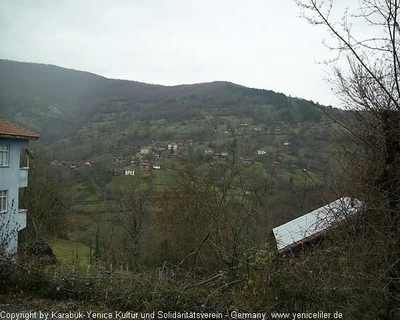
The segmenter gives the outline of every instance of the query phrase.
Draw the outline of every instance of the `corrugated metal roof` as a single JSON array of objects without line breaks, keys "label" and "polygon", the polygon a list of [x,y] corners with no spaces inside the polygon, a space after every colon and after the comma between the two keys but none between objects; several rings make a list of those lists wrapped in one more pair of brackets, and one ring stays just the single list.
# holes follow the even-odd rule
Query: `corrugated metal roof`
[{"label": "corrugated metal roof", "polygon": [[24,138],[29,139],[35,139],[39,138],[39,134],[36,133],[17,125],[0,118],[0,137]]},{"label": "corrugated metal roof", "polygon": [[336,223],[359,211],[362,206],[362,201],[348,197],[343,197],[337,200],[300,217],[286,223],[273,229],[273,232],[276,240],[278,251],[282,252],[302,243],[306,242],[317,236],[322,232]]}]

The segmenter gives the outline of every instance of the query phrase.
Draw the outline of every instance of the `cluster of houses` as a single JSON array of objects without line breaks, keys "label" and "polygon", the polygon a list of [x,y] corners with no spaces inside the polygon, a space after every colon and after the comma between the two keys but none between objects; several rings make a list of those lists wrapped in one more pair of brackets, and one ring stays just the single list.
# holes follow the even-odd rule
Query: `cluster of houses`
[{"label": "cluster of houses", "polygon": [[144,155],[152,153],[152,154],[161,156],[160,155],[160,153],[169,150],[171,154],[171,159],[173,154],[179,154],[178,150],[184,148],[185,150],[187,146],[192,146],[193,144],[193,140],[189,139],[190,140],[179,140],[167,142],[153,142],[153,144],[148,145],[140,147],[140,155]]},{"label": "cluster of houses", "polygon": [[[142,171],[149,171],[150,169],[151,168],[155,169],[159,169],[162,167],[158,165],[153,165],[151,166],[149,161],[148,160],[144,160],[139,163],[139,170]],[[126,176],[133,176],[135,175],[135,171],[131,168],[127,168],[123,170],[123,174]]]},{"label": "cluster of houses", "polygon": [[[18,232],[26,227],[26,221],[27,209],[19,209],[19,189],[28,186],[28,179],[29,161],[21,167],[21,152],[27,145],[29,140],[38,139],[40,135],[0,118],[0,254],[17,254],[18,242]],[[272,230],[275,240],[275,245],[278,253],[283,254],[297,251],[314,244],[327,233],[326,232],[349,220],[354,215],[363,211],[364,204],[359,200],[348,197],[343,197],[318,209],[276,227]],[[111,159],[115,166],[125,166],[129,158],[119,157]],[[145,171],[150,169],[150,161],[141,157],[139,165],[139,169]],[[54,160],[51,165],[76,167],[76,163]],[[178,150],[179,144],[166,144],[166,150]],[[125,175],[134,176],[134,170],[124,170]],[[85,160],[84,165],[90,166],[94,163],[90,160]],[[153,169],[160,169],[159,165],[153,165]],[[209,150],[209,155],[214,155],[213,151]],[[154,148],[162,148],[165,146],[159,145]],[[26,152],[28,158],[31,152]],[[130,162],[135,161],[131,156]]]},{"label": "cluster of houses", "polygon": [[[246,129],[247,130],[252,128],[253,131],[260,132],[264,130],[264,126],[263,125],[255,126],[250,126],[250,128],[248,128],[249,126],[249,124],[244,122],[241,122],[240,126],[244,129]],[[209,130],[213,132],[213,133],[226,134],[230,134],[230,130],[232,130],[232,129],[226,130],[219,128],[213,128]],[[237,129],[233,131],[240,131]],[[229,123],[223,123],[227,125]]]},{"label": "cluster of houses", "polygon": [[[120,166],[125,167],[134,165],[138,165],[140,171],[158,170],[162,169],[160,165],[156,163],[151,163],[149,159],[153,157],[155,161],[161,159],[163,153],[167,155],[171,159],[178,159],[187,151],[187,147],[193,145],[193,140],[189,139],[190,140],[179,140],[167,142],[154,142],[151,144],[142,146],[137,154],[133,156],[116,157],[111,160],[113,166]],[[127,176],[134,176],[134,170],[131,168],[125,168],[122,173]]]},{"label": "cluster of houses", "polygon": [[[280,165],[280,160],[282,160],[282,156],[278,155],[279,154],[267,153],[268,152],[262,149],[260,149],[255,152],[255,155],[260,156],[268,155],[270,159],[271,163],[271,165],[275,167]],[[205,155],[208,156],[213,159],[216,160],[224,158],[228,156],[228,152],[224,151],[220,153],[216,153],[212,148],[206,148],[204,152]],[[244,164],[249,165],[255,161],[250,157],[251,158],[240,157],[240,159]],[[292,151],[290,150],[291,142],[286,140],[283,144],[283,145],[286,149],[287,153],[289,153]]]},{"label": "cluster of houses", "polygon": [[210,148],[206,148],[204,152],[204,153],[206,156],[210,156],[215,160],[217,160],[228,156],[228,152],[224,151],[223,151],[220,153],[214,152],[214,150]]},{"label": "cluster of houses", "polygon": [[51,165],[65,167],[71,169],[75,169],[82,166],[88,166],[90,167],[96,163],[92,160],[89,159],[82,162],[78,161],[71,161],[57,160],[53,160],[51,163]]},{"label": "cluster of houses", "polygon": [[135,164],[136,162],[136,157],[134,156],[126,156],[124,157],[115,157],[111,159],[111,162],[113,166],[126,166],[130,164]]},{"label": "cluster of houses", "polygon": [[[120,156],[114,157],[110,160],[111,164],[109,171],[110,172],[115,175],[123,174],[129,176],[134,176],[134,171],[132,166],[138,166],[139,171],[160,170],[161,166],[156,162],[163,157],[176,160],[187,155],[188,147],[193,146],[193,140],[189,139],[187,140],[177,140],[166,142],[155,142],[142,146],[139,148],[132,146],[124,145],[122,149],[131,151],[138,150],[135,155]],[[90,167],[96,163],[92,160],[88,159],[84,161],[73,161],[55,160],[51,162],[51,165],[61,166],[66,168],[73,169],[86,166]],[[228,157],[228,152],[226,151],[215,152],[215,150],[211,148],[206,148],[204,151],[204,155],[210,159],[216,160],[223,159]],[[267,155],[267,151],[260,149],[254,153],[259,156]],[[254,160],[250,158],[241,158],[245,164],[251,164]],[[280,161],[275,158],[271,160],[271,166],[278,166]],[[286,141],[282,144],[289,150],[291,145],[291,141]],[[247,126],[247,123],[242,123],[242,126]],[[151,163],[150,161],[156,161]],[[120,167],[122,169],[116,169]]]},{"label": "cluster of houses", "polygon": [[[117,175],[121,174],[121,172],[126,176],[134,176],[136,172],[132,169],[132,165],[138,165],[140,171],[149,171],[151,167],[150,162],[149,160],[144,159],[140,157],[132,156],[129,156],[125,157],[116,157],[111,159],[112,168],[109,171],[115,175]],[[116,170],[116,167],[122,167],[122,170]],[[154,165],[153,167],[157,167],[159,170],[160,166],[158,166]]]},{"label": "cluster of houses", "polygon": [[293,124],[288,123],[284,121],[277,121],[272,125],[261,125],[263,124],[253,125],[249,126],[249,124],[245,122],[241,122],[241,127],[246,130],[252,130],[255,132],[260,133],[264,132],[265,134],[276,135],[289,134],[292,130]]},{"label": "cluster of houses", "polygon": [[[120,174],[121,172],[125,175],[130,176],[134,176],[134,170],[130,169],[132,165],[138,165],[140,171],[148,171],[152,169],[156,170],[160,170],[161,166],[155,163],[151,164],[148,159],[148,155],[154,157],[155,162],[161,158],[161,153],[164,152],[172,159],[179,159],[187,151],[187,147],[193,145],[193,140],[189,139],[187,140],[179,140],[167,142],[154,142],[149,145],[142,146],[136,154],[137,155],[120,156],[114,157],[110,160],[111,164],[109,171],[114,174]],[[52,160],[51,165],[64,167],[70,169],[75,169],[81,167],[87,166],[91,167],[95,162],[89,159],[84,161],[76,161]],[[123,150],[134,150],[135,147],[127,145],[123,145]],[[117,170],[115,169],[122,166],[123,170]]]},{"label": "cluster of houses", "polygon": [[[289,141],[285,141],[283,144],[284,147],[286,147],[286,151],[287,153],[291,153],[291,148],[290,150],[291,142]],[[257,150],[257,155],[266,155],[267,153],[268,152],[262,149],[258,149],[260,150]]]}]

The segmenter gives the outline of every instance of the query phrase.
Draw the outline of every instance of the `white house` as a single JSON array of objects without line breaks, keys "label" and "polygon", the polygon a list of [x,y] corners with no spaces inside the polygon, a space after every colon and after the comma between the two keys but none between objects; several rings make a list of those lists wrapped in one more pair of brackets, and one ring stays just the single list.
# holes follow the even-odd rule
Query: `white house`
[{"label": "white house", "polygon": [[20,168],[20,161],[21,151],[28,143],[29,139],[38,139],[39,135],[35,133],[3,119],[0,119],[0,251],[9,254],[13,254],[17,252],[18,244],[18,232],[26,227],[26,219],[27,209],[19,209],[19,188],[27,187],[28,181],[28,169],[29,171],[28,160],[26,166]]},{"label": "white house", "polygon": [[169,143],[167,146],[168,150],[177,150],[178,148],[178,144],[177,144],[173,142]]},{"label": "white house", "polygon": [[328,229],[332,227],[339,222],[356,213],[362,210],[363,203],[359,200],[348,197],[343,197],[328,204],[309,213],[299,217],[273,229],[273,233],[275,237],[277,246],[278,252],[284,252],[304,243],[308,242],[320,236]]},{"label": "white house", "polygon": [[134,176],[134,174],[135,174],[133,170],[125,170],[124,172],[125,176]]}]

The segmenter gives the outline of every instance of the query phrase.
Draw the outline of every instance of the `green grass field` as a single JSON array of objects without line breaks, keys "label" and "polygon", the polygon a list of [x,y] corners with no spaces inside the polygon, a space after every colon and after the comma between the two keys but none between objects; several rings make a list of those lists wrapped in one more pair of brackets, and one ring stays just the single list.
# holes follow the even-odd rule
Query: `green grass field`
[{"label": "green grass field", "polygon": [[63,265],[69,265],[79,267],[87,267],[90,263],[90,250],[87,246],[82,243],[75,241],[56,238],[49,242],[51,246],[56,257]]}]

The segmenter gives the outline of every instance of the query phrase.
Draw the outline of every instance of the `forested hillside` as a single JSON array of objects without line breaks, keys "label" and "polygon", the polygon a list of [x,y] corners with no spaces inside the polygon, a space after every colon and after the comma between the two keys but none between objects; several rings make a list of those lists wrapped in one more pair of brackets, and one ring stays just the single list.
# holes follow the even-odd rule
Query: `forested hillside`
[{"label": "forested hillside", "polygon": [[[271,124],[276,121],[301,122],[320,120],[322,113],[313,102],[288,97],[281,93],[266,90],[252,89],[226,82],[218,82],[190,85],[168,86],[153,85],[132,81],[108,79],[94,74],[47,65],[0,60],[0,117],[6,118],[38,132],[42,134],[42,141],[48,143],[68,136],[76,130],[95,120],[112,113],[130,117],[136,120],[148,120],[165,119],[171,122],[203,117],[207,114],[254,118],[255,123]],[[116,123],[121,130],[127,128],[125,123]]]},{"label": "forested hillside", "polygon": [[[330,117],[346,116],[342,111],[271,91],[248,88],[227,82],[218,82],[170,87],[129,81],[108,79],[94,74],[47,65],[1,60],[0,65],[0,116],[42,134],[35,151],[37,166],[33,171],[27,194],[41,188],[42,176],[47,176],[46,189],[51,181],[60,185],[68,199],[68,204],[62,205],[57,201],[57,218],[63,211],[73,213],[66,216],[70,226],[67,230],[72,239],[87,244],[94,239],[95,223],[82,228],[82,222],[77,220],[81,232],[77,232],[73,216],[81,213],[92,214],[93,210],[111,212],[104,200],[114,201],[120,197],[116,194],[135,186],[151,197],[164,197],[188,169],[193,174],[192,178],[214,174],[216,183],[235,168],[242,168],[231,179],[229,187],[250,194],[265,188],[267,180],[270,197],[253,199],[271,207],[267,218],[262,214],[266,228],[270,228],[315,206],[322,205],[331,192],[325,187],[334,174],[334,135]],[[35,230],[36,237],[58,225],[57,221],[47,215],[42,230]],[[44,213],[28,202],[38,196],[26,196],[27,207],[35,207],[29,217]],[[257,243],[265,237],[264,230],[260,228]],[[135,173],[134,179],[124,176],[126,171]],[[319,190],[321,195],[312,198],[312,190]],[[67,200],[60,194],[56,194],[54,199]]]}]

